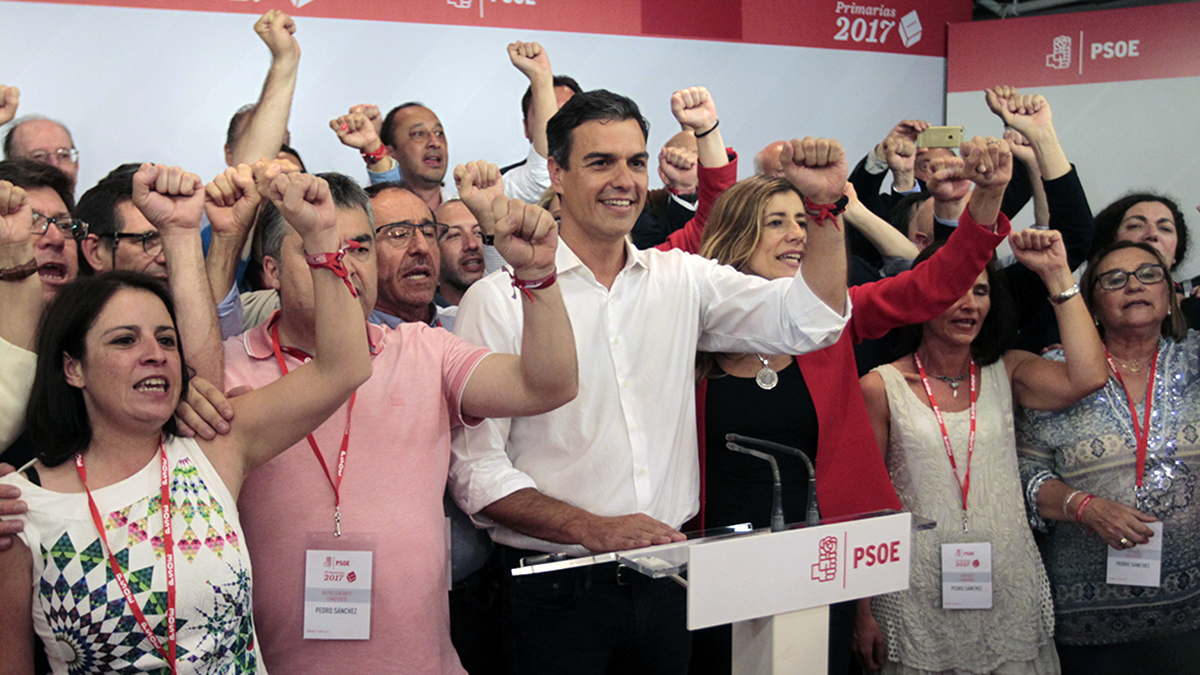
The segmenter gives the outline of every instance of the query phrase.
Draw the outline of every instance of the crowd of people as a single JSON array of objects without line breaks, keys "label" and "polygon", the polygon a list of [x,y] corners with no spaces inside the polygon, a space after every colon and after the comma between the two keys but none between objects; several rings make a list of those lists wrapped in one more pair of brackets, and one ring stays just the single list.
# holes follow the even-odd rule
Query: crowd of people
[{"label": "crowd of people", "polygon": [[[63,122],[18,114],[19,90],[0,85],[0,124],[6,125],[0,173],[0,660],[0,673],[145,672],[648,673],[731,673],[730,627],[688,632],[684,587],[610,563],[529,576],[509,573],[533,555],[581,556],[682,541],[695,531],[771,521],[772,473],[756,459],[722,450],[730,432],[796,448],[810,460],[776,451],[787,520],[799,523],[814,505],[826,519],[899,508],[937,521],[913,534],[909,590],[831,607],[827,671],[906,673],[1191,673],[1200,668],[1200,518],[1193,464],[1200,453],[1200,307],[1170,276],[1188,251],[1184,214],[1169,196],[1131,192],[1093,216],[1077,172],[1056,136],[1048,100],[1001,85],[983,94],[1000,132],[945,149],[922,142],[928,121],[903,119],[852,169],[838,140],[806,137],[772,143],[754,155],[755,175],[737,182],[738,157],[721,133],[716,97],[701,86],[679,89],[669,103],[679,129],[656,155],[662,189],[650,190],[649,127],[634,100],[555,73],[541,44],[511,43],[507,57],[530,82],[522,100],[529,155],[508,168],[479,159],[449,169],[445,128],[424,104],[355,104],[329,122],[332,137],[363,157],[367,188],[342,173],[310,173],[287,131],[301,55],[292,18],[270,9],[254,26],[273,56],[259,100],[232,115],[224,149],[228,168],[208,183],[179,167],[131,161],[76,195],[80,154]],[[943,590],[950,549],[987,560],[991,591],[963,598]],[[343,592],[344,612],[321,614],[322,583],[345,563],[367,587]],[[808,503],[806,462],[816,466],[816,505]],[[1034,222],[1010,224],[1031,200]],[[998,260],[994,249],[1007,239],[1014,255]]]}]

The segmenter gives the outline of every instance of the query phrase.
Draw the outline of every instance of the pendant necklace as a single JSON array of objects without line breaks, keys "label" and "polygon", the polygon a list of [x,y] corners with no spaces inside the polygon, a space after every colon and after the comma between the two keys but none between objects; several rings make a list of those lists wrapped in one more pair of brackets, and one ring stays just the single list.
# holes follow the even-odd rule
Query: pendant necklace
[{"label": "pendant necklace", "polygon": [[761,355],[755,354],[762,364],[762,368],[757,373],[755,377],[756,382],[759,387],[764,390],[772,390],[778,383],[778,374],[770,367],[767,359]]},{"label": "pendant necklace", "polygon": [[939,380],[949,385],[952,391],[952,395],[956,398],[958,389],[961,383],[967,378],[967,374],[961,374],[960,376],[954,377],[935,375],[930,375],[935,379]]}]

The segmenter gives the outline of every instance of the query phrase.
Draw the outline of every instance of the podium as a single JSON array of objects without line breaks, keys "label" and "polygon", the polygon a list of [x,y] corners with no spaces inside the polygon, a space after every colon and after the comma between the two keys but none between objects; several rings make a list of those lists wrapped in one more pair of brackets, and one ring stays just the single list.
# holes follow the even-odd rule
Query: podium
[{"label": "podium", "polygon": [[829,604],[908,589],[913,522],[921,529],[932,524],[905,512],[890,511],[824,521],[818,526],[793,525],[778,531],[749,529],[748,525],[676,543],[578,558],[540,556],[524,559],[513,575],[548,573],[567,568],[617,562],[654,578],[671,577],[688,588],[687,628],[692,630],[733,623],[733,675],[826,675]]}]

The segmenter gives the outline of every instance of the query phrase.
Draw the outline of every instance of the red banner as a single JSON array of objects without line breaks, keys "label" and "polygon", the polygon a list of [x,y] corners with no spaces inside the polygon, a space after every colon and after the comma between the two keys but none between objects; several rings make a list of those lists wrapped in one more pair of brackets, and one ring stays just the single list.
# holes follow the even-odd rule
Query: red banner
[{"label": "red banner", "polygon": [[49,0],[33,0],[47,3],[258,14],[274,7],[297,16],[523,29],[635,36],[683,38],[945,57],[946,24],[970,20],[971,0],[793,0],[784,3],[777,0],[290,0]]},{"label": "red banner", "polygon": [[949,93],[981,90],[1001,83],[1021,87],[1036,87],[1200,76],[1200,3],[1179,3],[1166,5],[956,24],[950,26],[947,70],[947,88]]}]

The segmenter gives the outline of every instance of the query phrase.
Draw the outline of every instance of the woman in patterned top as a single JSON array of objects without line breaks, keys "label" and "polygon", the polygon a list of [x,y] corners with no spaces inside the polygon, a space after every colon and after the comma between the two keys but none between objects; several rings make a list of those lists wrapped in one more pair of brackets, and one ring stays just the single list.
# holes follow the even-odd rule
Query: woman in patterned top
[{"label": "woman in patterned top", "polygon": [[[40,445],[38,459],[0,481],[17,484],[29,508],[19,543],[0,554],[0,673],[32,673],[32,636],[41,637],[54,672],[257,672],[258,658],[250,604],[250,569],[237,518],[236,498],[246,474],[300,440],[340,406],[371,373],[362,309],[347,286],[357,274],[352,255],[324,265],[311,261],[319,357],[272,384],[230,401],[237,418],[229,433],[209,441],[179,438],[172,416],[189,380],[171,296],[159,281],[133,272],[116,272],[76,281],[62,290],[44,317],[38,340],[38,362],[26,427]],[[305,251],[326,252],[341,249],[332,196],[325,180],[304,174],[268,176],[267,194],[300,235]],[[9,199],[0,204],[0,244],[29,252],[31,213],[22,193],[0,182]],[[198,177],[160,166],[157,197],[194,195],[179,185],[199,186]],[[156,168],[144,166],[134,182],[154,186]]]},{"label": "woman in patterned top", "polygon": [[[1098,252],[1081,281],[1084,297],[1105,341],[1112,376],[1104,388],[1068,409],[1053,413],[1026,411],[1017,418],[1018,445],[1030,523],[1045,534],[1042,550],[1054,592],[1057,628],[1056,637],[1064,673],[1100,674],[1121,672],[1200,673],[1200,511],[1194,499],[1200,444],[1200,334],[1186,330],[1165,260],[1150,242],[1119,241]],[[1128,552],[1139,553],[1151,571],[1161,565],[1158,577],[1132,581],[1109,576]]]}]

